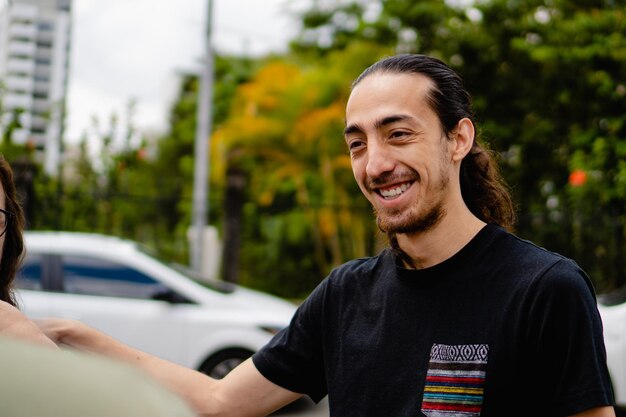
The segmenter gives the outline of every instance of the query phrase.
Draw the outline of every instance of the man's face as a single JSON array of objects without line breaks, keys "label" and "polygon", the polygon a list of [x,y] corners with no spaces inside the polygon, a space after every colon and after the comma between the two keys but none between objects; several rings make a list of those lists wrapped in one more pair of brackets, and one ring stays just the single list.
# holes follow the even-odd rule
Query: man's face
[{"label": "man's face", "polygon": [[446,200],[451,194],[449,183],[454,172],[449,144],[436,113],[430,108],[425,99],[427,93],[434,84],[429,78],[416,74],[375,73],[368,76],[355,86],[347,104],[345,138],[350,151],[354,176],[361,190],[371,203],[376,213],[378,226],[386,233],[416,233],[426,231],[436,224],[445,214]]}]

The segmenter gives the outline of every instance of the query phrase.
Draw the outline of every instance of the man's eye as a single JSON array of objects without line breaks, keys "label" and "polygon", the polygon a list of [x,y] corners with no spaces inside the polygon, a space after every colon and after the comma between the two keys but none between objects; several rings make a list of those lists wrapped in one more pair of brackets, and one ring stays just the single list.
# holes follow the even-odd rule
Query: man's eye
[{"label": "man's eye", "polygon": [[348,143],[349,150],[352,151],[361,148],[364,144],[364,142],[363,141],[359,141],[355,140]]},{"label": "man's eye", "polygon": [[393,138],[403,137],[409,134],[407,133],[409,132],[401,131],[393,131],[390,136]]}]

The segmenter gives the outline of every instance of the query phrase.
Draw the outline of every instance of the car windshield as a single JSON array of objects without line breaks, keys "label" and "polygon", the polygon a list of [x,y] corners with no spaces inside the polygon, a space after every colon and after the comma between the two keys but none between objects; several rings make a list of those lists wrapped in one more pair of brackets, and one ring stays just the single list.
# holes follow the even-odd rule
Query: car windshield
[{"label": "car windshield", "polygon": [[175,263],[167,263],[162,262],[151,248],[140,243],[136,243],[138,250],[148,255],[157,261],[175,270],[190,279],[212,290],[225,294],[233,293],[236,289],[236,285],[230,283],[209,278],[181,264]]},{"label": "car windshield", "polygon": [[183,265],[175,263],[168,265],[182,274],[204,286],[208,287],[210,289],[226,294],[234,292],[236,288],[234,284],[209,278]]}]

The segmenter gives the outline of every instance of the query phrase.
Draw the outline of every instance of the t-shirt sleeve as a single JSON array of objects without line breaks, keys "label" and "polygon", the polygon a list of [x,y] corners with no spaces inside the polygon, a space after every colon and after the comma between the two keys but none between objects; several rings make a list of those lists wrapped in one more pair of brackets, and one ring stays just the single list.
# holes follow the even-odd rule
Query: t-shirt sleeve
[{"label": "t-shirt sleeve", "polygon": [[554,401],[548,415],[560,416],[571,415],[591,408],[613,404],[613,394],[607,367],[601,319],[599,315],[592,285],[588,277],[574,262],[564,259],[559,261],[547,271],[537,284],[536,292],[531,309],[528,340],[536,340],[536,346],[531,346],[536,355],[538,368],[536,371],[538,384],[553,391],[550,396]]},{"label": "t-shirt sleeve", "polygon": [[324,304],[324,298],[326,291],[326,281],[323,281],[296,311],[289,326],[280,332],[265,346],[253,355],[252,360],[256,367],[265,378],[282,387],[292,391],[308,395],[316,404],[327,395],[327,388],[322,343]]}]

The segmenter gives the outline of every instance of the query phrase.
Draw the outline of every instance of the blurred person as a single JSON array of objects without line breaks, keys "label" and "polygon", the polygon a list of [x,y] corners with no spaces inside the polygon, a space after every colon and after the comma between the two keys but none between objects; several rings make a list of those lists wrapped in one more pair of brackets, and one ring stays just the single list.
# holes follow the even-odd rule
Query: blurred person
[{"label": "blurred person", "polygon": [[70,352],[50,349],[31,343],[0,336],[0,367],[6,377],[0,380],[0,415],[14,417],[183,417],[192,417],[196,415],[183,400],[167,390],[151,378],[136,368],[107,358],[76,352]]},{"label": "blurred person", "polygon": [[373,206],[378,226],[389,237],[390,246],[376,256],[354,260],[335,269],[300,306],[291,323],[256,354],[219,381],[131,348],[75,320],[50,319],[40,323],[47,335],[59,343],[133,362],[181,394],[203,416],[262,416],[306,394],[316,401],[328,394],[331,416],[521,416],[614,417],[612,391],[607,368],[601,323],[591,281],[573,261],[512,235],[516,215],[509,192],[490,153],[476,138],[470,97],[458,75],[441,61],[424,55],[399,55],[381,60],[368,68],[355,80],[346,108],[345,140],[350,152],[354,176],[361,190]]},{"label": "blurred person", "polygon": [[0,300],[16,307],[16,302],[13,294],[12,285],[17,270],[20,264],[24,249],[23,231],[24,227],[24,215],[21,206],[18,202],[16,188],[12,169],[4,157],[0,154],[0,274]]},{"label": "blurred person", "polygon": [[182,400],[136,369],[124,364],[81,354],[60,351],[55,343],[46,337],[39,327],[18,310],[12,285],[25,249],[23,236],[24,218],[22,208],[18,202],[12,170],[8,162],[0,154],[0,368],[11,377],[0,380],[0,414],[13,417],[45,416],[50,417],[116,416],[131,417],[191,417],[195,415]]},{"label": "blurred person", "polygon": [[55,344],[43,334],[35,324],[28,319],[18,310],[12,286],[16,272],[20,264],[24,251],[23,231],[25,222],[23,211],[18,201],[12,169],[4,157],[0,154],[0,335],[15,337],[56,348]]}]

